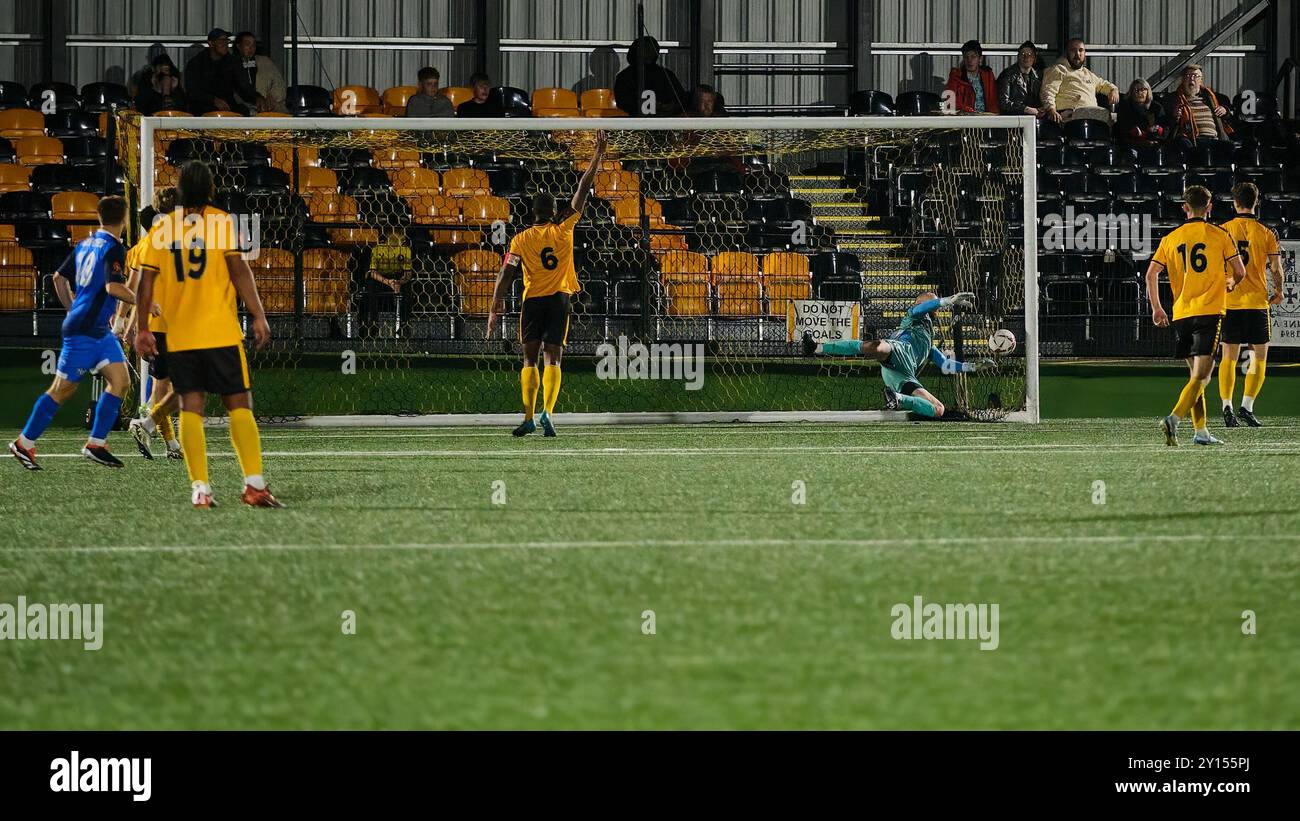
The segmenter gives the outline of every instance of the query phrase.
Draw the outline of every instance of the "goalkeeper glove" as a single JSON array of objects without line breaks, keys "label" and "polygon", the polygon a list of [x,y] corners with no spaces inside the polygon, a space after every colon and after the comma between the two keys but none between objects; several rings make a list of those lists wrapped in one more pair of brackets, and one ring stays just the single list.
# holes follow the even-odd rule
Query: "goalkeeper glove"
[{"label": "goalkeeper glove", "polygon": [[962,292],[940,298],[940,307],[947,308],[954,306],[969,307],[973,307],[975,295],[970,292]]}]

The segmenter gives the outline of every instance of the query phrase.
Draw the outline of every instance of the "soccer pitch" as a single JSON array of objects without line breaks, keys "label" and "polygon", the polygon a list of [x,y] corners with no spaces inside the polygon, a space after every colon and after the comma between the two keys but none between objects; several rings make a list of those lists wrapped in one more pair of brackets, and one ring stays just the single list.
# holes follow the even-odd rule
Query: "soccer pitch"
[{"label": "soccer pitch", "polygon": [[[77,641],[0,641],[0,727],[25,728],[1300,728],[1300,470],[1300,418],[1269,417],[1265,429],[1217,430],[1229,444],[1207,447],[1167,448],[1154,420],[1053,421],[1041,425],[915,424],[561,428],[559,439],[513,439],[502,429],[263,430],[268,479],[289,510],[253,510],[238,505],[238,469],[223,428],[208,432],[219,510],[193,511],[181,463],[140,460],[125,433],[109,439],[128,467],[112,472],[75,457],[85,433],[56,429],[40,442],[44,472],[26,473],[9,459],[0,474],[0,511],[8,531],[0,552],[0,601],[103,603],[103,648],[89,652]],[[997,649],[970,639],[895,639],[894,608],[925,602],[998,605]],[[345,633],[344,610],[355,614],[355,634]]]}]

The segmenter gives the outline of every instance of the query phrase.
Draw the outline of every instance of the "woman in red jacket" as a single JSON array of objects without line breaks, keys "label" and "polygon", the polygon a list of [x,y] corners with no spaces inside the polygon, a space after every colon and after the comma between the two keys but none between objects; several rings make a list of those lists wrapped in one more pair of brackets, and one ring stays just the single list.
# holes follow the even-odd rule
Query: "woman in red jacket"
[{"label": "woman in red jacket", "polygon": [[982,47],[978,40],[970,40],[962,46],[962,64],[952,68],[944,91],[952,91],[954,95],[952,102],[957,111],[996,114],[1000,111],[998,103],[996,87],[996,78],[992,70],[982,64]]}]

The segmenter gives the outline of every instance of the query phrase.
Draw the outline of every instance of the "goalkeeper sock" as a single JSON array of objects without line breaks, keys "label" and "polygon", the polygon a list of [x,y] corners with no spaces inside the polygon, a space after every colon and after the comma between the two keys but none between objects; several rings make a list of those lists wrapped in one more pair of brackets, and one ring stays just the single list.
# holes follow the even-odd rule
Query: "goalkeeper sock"
[{"label": "goalkeeper sock", "polygon": [[230,411],[229,423],[231,440],[237,455],[239,463],[247,484],[257,489],[264,489],[266,485],[262,477],[262,455],[259,430],[254,416],[249,408],[237,408]]},{"label": "goalkeeper sock", "polygon": [[28,420],[19,438],[19,444],[28,449],[32,448],[35,442],[44,432],[53,419],[61,404],[47,393],[42,393],[35,402]]},{"label": "goalkeeper sock", "polygon": [[1229,363],[1225,357],[1219,364],[1218,380],[1219,392],[1223,408],[1231,411],[1236,378],[1236,370],[1235,363]]},{"label": "goalkeeper sock", "polygon": [[931,418],[936,418],[938,414],[934,405],[924,398],[899,394],[897,398],[899,408]]},{"label": "goalkeeper sock", "polygon": [[520,373],[520,378],[525,421],[533,419],[537,392],[541,381],[536,366],[524,366]]},{"label": "goalkeeper sock", "polygon": [[548,415],[552,414],[560,391],[562,377],[561,366],[557,363],[545,367],[542,375],[543,397],[544,410]]},{"label": "goalkeeper sock", "polygon": [[860,355],[862,344],[861,340],[836,340],[822,343],[820,347],[822,354],[834,356],[855,356]]},{"label": "goalkeeper sock", "polygon": [[1253,403],[1261,389],[1265,379],[1266,365],[1266,360],[1256,358],[1252,369],[1246,376],[1243,392],[1242,408],[1253,413]]},{"label": "goalkeeper sock", "polygon": [[208,470],[205,433],[203,426],[203,417],[199,414],[182,410],[180,414],[180,438],[183,449],[184,460],[191,483],[198,482],[208,485]]}]

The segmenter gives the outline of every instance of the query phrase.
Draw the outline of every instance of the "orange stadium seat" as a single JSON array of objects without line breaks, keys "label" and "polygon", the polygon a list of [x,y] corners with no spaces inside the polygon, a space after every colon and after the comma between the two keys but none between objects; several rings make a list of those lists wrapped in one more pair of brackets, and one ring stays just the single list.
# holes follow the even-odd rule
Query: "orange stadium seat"
[{"label": "orange stadium seat", "polygon": [[689,273],[664,273],[662,279],[666,313],[675,316],[700,316],[709,314],[710,283],[707,274]]},{"label": "orange stadium seat", "polygon": [[496,277],[501,267],[501,256],[495,252],[484,250],[465,250],[454,254],[452,259],[456,272],[455,280],[457,292],[460,296],[460,309],[463,314],[480,315],[489,313]]},{"label": "orange stadium seat", "polygon": [[15,226],[11,224],[0,224],[0,243],[9,242],[16,242],[16,235]]},{"label": "orange stadium seat", "polygon": [[663,274],[670,274],[687,273],[708,275],[710,271],[709,261],[707,257],[701,253],[688,251],[671,251],[660,256],[660,269]]},{"label": "orange stadium seat", "polygon": [[215,110],[203,114],[204,117],[236,117],[247,116],[238,112],[230,111]]},{"label": "orange stadium seat", "polygon": [[323,191],[333,192],[338,190],[337,176],[334,171],[328,168],[304,165],[299,167],[299,186],[304,195],[310,192]]},{"label": "orange stadium seat", "polygon": [[395,193],[401,197],[424,196],[438,194],[441,189],[441,178],[436,170],[415,166],[395,168],[389,170],[389,177]]},{"label": "orange stadium seat", "polygon": [[582,115],[578,108],[544,107],[542,108],[532,108],[532,115],[535,117],[577,117]]},{"label": "orange stadium seat", "polygon": [[531,103],[534,112],[540,108],[569,109],[579,109],[579,103],[577,95],[573,91],[563,88],[549,87],[535,89],[531,94]]},{"label": "orange stadium seat", "polygon": [[640,182],[639,175],[634,172],[621,171],[599,171],[595,176],[593,187],[596,194],[603,199],[612,200],[637,196],[640,188]]},{"label": "orange stadium seat", "polygon": [[39,136],[19,139],[14,145],[18,163],[29,166],[45,164],[60,164],[64,162],[63,145],[59,139],[51,137]]},{"label": "orange stadium seat", "polygon": [[350,85],[334,89],[332,97],[332,108],[335,114],[343,116],[361,116],[369,112],[381,110],[383,104],[378,91],[371,87],[358,85]]},{"label": "orange stadium seat", "polygon": [[308,249],[303,252],[303,271],[306,302],[304,309],[307,313],[320,314],[342,314],[347,312],[349,295],[350,273],[348,266],[349,255],[345,252],[335,249]]},{"label": "orange stadium seat", "polygon": [[372,165],[377,168],[388,170],[407,168],[415,168],[420,166],[420,153],[414,150],[391,148],[377,149],[372,152]]},{"label": "orange stadium seat", "polygon": [[93,235],[98,225],[97,207],[99,199],[96,195],[85,192],[60,192],[53,195],[51,202],[51,213],[54,220],[65,222],[76,221],[90,221],[83,224],[68,224],[68,230],[74,243]]},{"label": "orange stadium seat", "polygon": [[44,123],[44,117],[40,112],[25,108],[10,108],[0,112],[0,137],[11,140],[39,136],[45,136]]},{"label": "orange stadium seat", "polygon": [[[633,196],[613,201],[613,210],[616,222],[621,225],[636,226],[640,224],[640,210],[639,199]],[[645,207],[646,213],[652,223],[663,221],[663,214],[662,205],[655,199],[647,196],[645,200]]]},{"label": "orange stadium seat", "polygon": [[22,191],[29,190],[29,183],[32,167],[11,163],[0,163],[0,193],[6,193],[12,191]]},{"label": "orange stadium seat", "polygon": [[450,198],[438,193],[423,192],[419,194],[406,196],[405,201],[411,210],[413,223],[420,225],[457,226],[462,225],[461,199]]},{"label": "orange stadium seat", "polygon": [[392,87],[384,91],[381,98],[385,112],[394,116],[403,116],[410,97],[420,92],[418,86],[405,85]]},{"label": "orange stadium seat", "polygon": [[454,108],[458,106],[463,102],[472,98],[473,94],[472,89],[465,87],[442,87],[439,92],[451,100]]},{"label": "orange stadium seat", "polygon": [[484,240],[481,231],[456,228],[449,229],[435,229],[430,232],[430,239],[435,245],[444,246],[480,246]]},{"label": "orange stadium seat", "polygon": [[491,194],[489,177],[486,172],[480,169],[460,168],[452,168],[442,173],[442,189],[444,194],[453,197],[461,197]]},{"label": "orange stadium seat", "polygon": [[762,260],[762,269],[765,277],[799,277],[808,278],[810,274],[810,265],[809,258],[804,254],[782,251],[767,253]]},{"label": "orange stadium seat", "polygon": [[593,108],[582,110],[583,116],[588,117],[626,117],[630,115],[618,108]]},{"label": "orange stadium seat", "polygon": [[[274,167],[287,174],[292,178],[293,158],[292,147],[283,145],[270,146],[270,164]],[[299,145],[298,150],[298,161],[300,167],[316,167],[321,165],[318,148],[314,146],[307,146]]]},{"label": "orange stadium seat", "polygon": [[[600,171],[623,171],[623,166],[619,159],[607,156],[601,159]],[[580,172],[585,172],[591,163],[591,159],[579,159],[574,161],[574,169]]]},{"label": "orange stadium seat", "polygon": [[285,112],[271,111],[267,111],[263,112],[259,112],[253,116],[260,117],[291,117],[293,116]]},{"label": "orange stadium seat", "polygon": [[760,281],[756,276],[724,276],[715,278],[718,303],[718,314],[725,316],[755,316],[762,313]]},{"label": "orange stadium seat", "polygon": [[262,248],[256,259],[249,261],[265,310],[269,313],[294,313],[294,258],[291,252],[278,248]]},{"label": "orange stadium seat", "polygon": [[579,104],[584,111],[591,109],[602,109],[617,108],[612,88],[594,88],[582,92]]},{"label": "orange stadium seat", "polygon": [[805,300],[811,298],[810,262],[807,256],[799,253],[782,251],[767,253],[762,260],[762,276],[764,296],[766,300],[768,313],[772,315],[786,315],[789,300]]},{"label": "orange stadium seat", "polygon": [[508,225],[511,219],[511,209],[509,201],[504,198],[490,195],[479,195],[465,199],[461,204],[461,209],[464,222],[467,226],[476,227],[484,227],[489,226],[498,221],[502,221]]},{"label": "orange stadium seat", "polygon": [[757,282],[759,275],[759,260],[752,254],[745,252],[728,251],[717,253],[712,260],[712,271],[715,276],[744,277],[751,277]]},{"label": "orange stadium seat", "polygon": [[157,110],[153,116],[162,117],[188,117],[193,116],[188,112],[183,110],[173,109]]},{"label": "orange stadium seat", "polygon": [[[312,193],[308,199],[309,213],[314,221],[322,223],[357,223],[360,219],[358,205],[353,197],[326,190],[319,190]],[[378,242],[378,228],[362,227],[329,228],[330,239],[335,245],[346,246],[373,244]]]},{"label": "orange stadium seat", "polygon": [[20,246],[13,242],[0,242],[0,310],[33,310],[35,306],[35,294],[37,278],[37,272],[31,251]]}]

